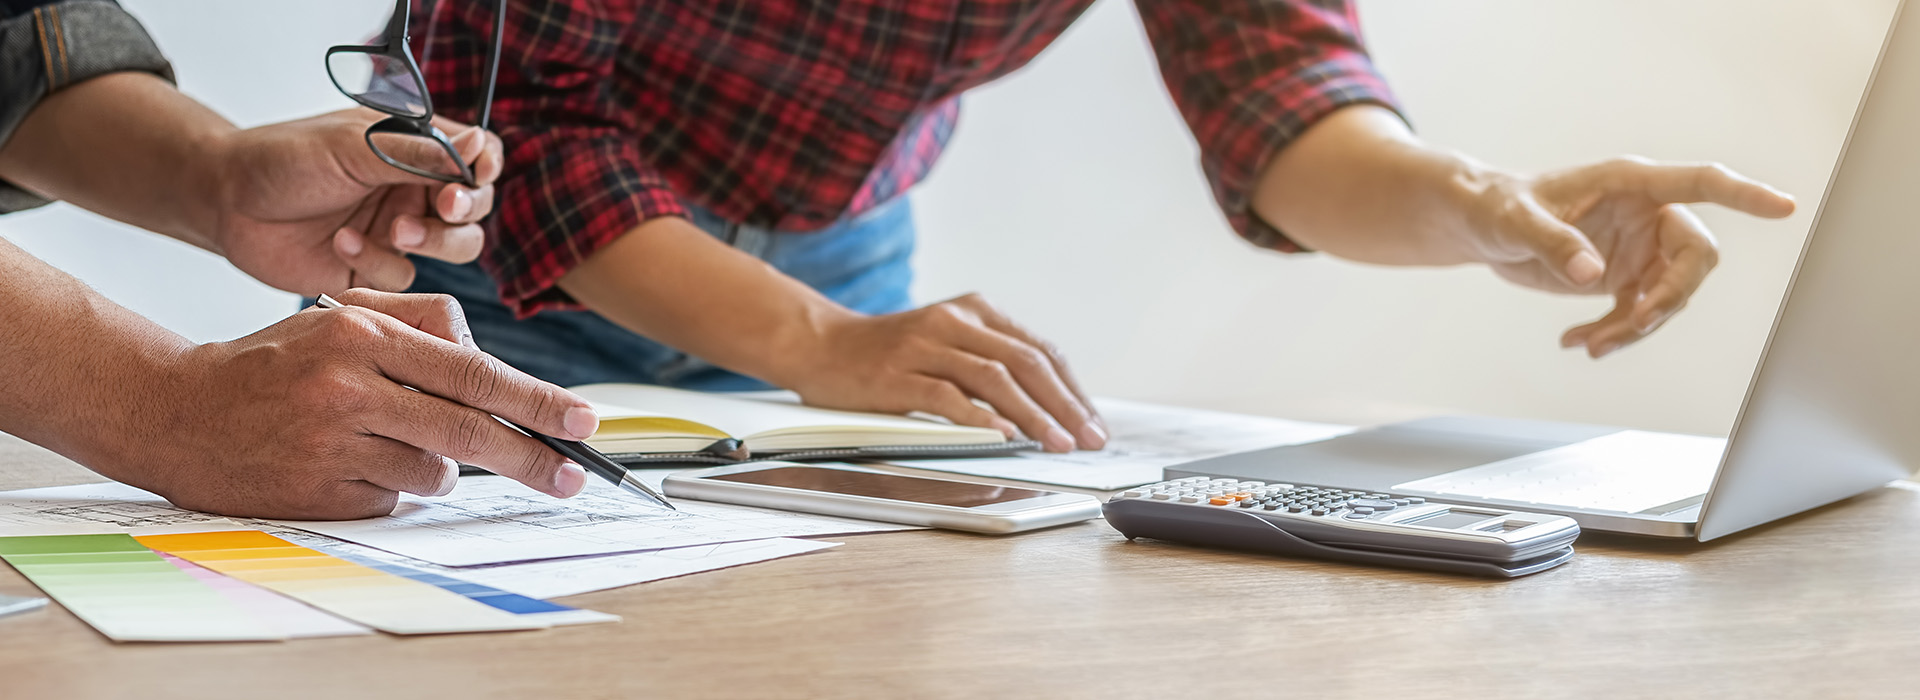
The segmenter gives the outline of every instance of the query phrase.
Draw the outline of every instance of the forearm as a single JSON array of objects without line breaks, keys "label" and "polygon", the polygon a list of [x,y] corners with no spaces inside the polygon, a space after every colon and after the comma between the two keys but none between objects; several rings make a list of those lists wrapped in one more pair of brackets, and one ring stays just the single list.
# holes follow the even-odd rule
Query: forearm
[{"label": "forearm", "polygon": [[1471,201],[1488,187],[1489,170],[1467,158],[1425,145],[1391,111],[1368,104],[1344,108],[1314,125],[1270,162],[1255,190],[1253,206],[1257,214],[1306,248],[1361,262],[1402,265],[1446,265],[1481,261],[1472,239]]},{"label": "forearm", "polygon": [[226,143],[237,127],[151,73],[109,73],[45,96],[0,150],[0,178],[46,197],[63,200],[105,216],[220,252],[213,236],[221,210],[218,204]]},{"label": "forearm", "polygon": [[110,301],[78,281],[0,239],[0,430],[46,447],[91,467],[128,461],[101,459],[112,451],[108,436],[137,436],[120,442],[137,443],[152,427],[166,422],[168,411],[146,395],[153,380],[164,376],[167,362],[193,346],[190,342]]},{"label": "forearm", "polygon": [[628,329],[731,370],[784,386],[805,363],[801,349],[817,347],[823,330],[831,324],[859,316],[767,264],[723,244],[682,218],[666,217],[648,221],[597,252],[559,281],[560,287],[584,305]]}]

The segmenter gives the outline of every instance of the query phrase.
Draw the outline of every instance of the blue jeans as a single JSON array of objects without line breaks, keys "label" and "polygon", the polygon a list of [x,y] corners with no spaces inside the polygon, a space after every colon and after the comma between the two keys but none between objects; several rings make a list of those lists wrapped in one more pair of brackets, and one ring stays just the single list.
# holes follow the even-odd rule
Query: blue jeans
[{"label": "blue jeans", "polygon": [[[750,391],[770,388],[765,383],[723,369],[632,332],[590,311],[545,311],[525,320],[515,320],[512,312],[500,302],[495,282],[476,264],[457,265],[416,257],[417,278],[409,291],[450,294],[462,303],[479,347],[521,370],[564,387],[601,382],[644,383],[707,391]],[[910,309],[911,256],[916,236],[910,206],[904,196],[823,230],[809,233],[781,233],[727,222],[704,210],[696,209],[690,218],[696,226],[745,253],[761,259],[850,309],[872,314],[891,313]],[[753,338],[755,329],[742,329],[741,338]]]}]

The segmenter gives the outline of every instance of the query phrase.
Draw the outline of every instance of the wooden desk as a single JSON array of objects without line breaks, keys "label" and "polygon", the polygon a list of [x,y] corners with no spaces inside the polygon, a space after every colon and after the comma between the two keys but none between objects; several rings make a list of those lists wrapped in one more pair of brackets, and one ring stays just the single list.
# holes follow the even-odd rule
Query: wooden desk
[{"label": "wooden desk", "polygon": [[[832,551],[570,598],[566,602],[626,616],[622,624],[532,632],[402,639],[388,636],[258,644],[114,645],[59,608],[0,620],[0,698],[484,698],[741,697],[745,698],[1380,697],[1406,690],[1428,698],[1625,697],[1916,697],[1920,675],[1920,488],[1907,483],[1707,545],[1589,537],[1572,564],[1518,581],[1492,581],[1212,552],[1145,541],[1130,543],[1100,522],[1005,538],[931,532],[854,536]],[[0,489],[98,480],[58,458],[0,435]],[[10,569],[0,568],[0,594],[35,590]]]}]

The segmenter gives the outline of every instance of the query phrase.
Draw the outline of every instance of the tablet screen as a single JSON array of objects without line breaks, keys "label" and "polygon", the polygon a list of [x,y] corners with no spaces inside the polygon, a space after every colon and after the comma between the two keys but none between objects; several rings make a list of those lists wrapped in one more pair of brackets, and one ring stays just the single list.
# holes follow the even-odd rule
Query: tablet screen
[{"label": "tablet screen", "polygon": [[1049,492],[1019,488],[828,468],[794,466],[703,477],[709,479],[796,489],[965,508],[1048,496]]}]

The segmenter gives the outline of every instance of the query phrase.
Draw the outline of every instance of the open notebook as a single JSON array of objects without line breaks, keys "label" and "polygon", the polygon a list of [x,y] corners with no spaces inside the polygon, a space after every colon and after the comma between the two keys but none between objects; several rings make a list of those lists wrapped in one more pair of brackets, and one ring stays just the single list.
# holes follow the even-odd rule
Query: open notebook
[{"label": "open notebook", "polygon": [[593,404],[600,417],[599,430],[586,442],[621,463],[684,462],[729,463],[754,459],[823,459],[993,456],[1038,447],[1033,442],[1009,442],[998,430],[953,425],[908,417],[828,410],[777,401],[697,392],[640,384],[594,384],[570,388]]}]

